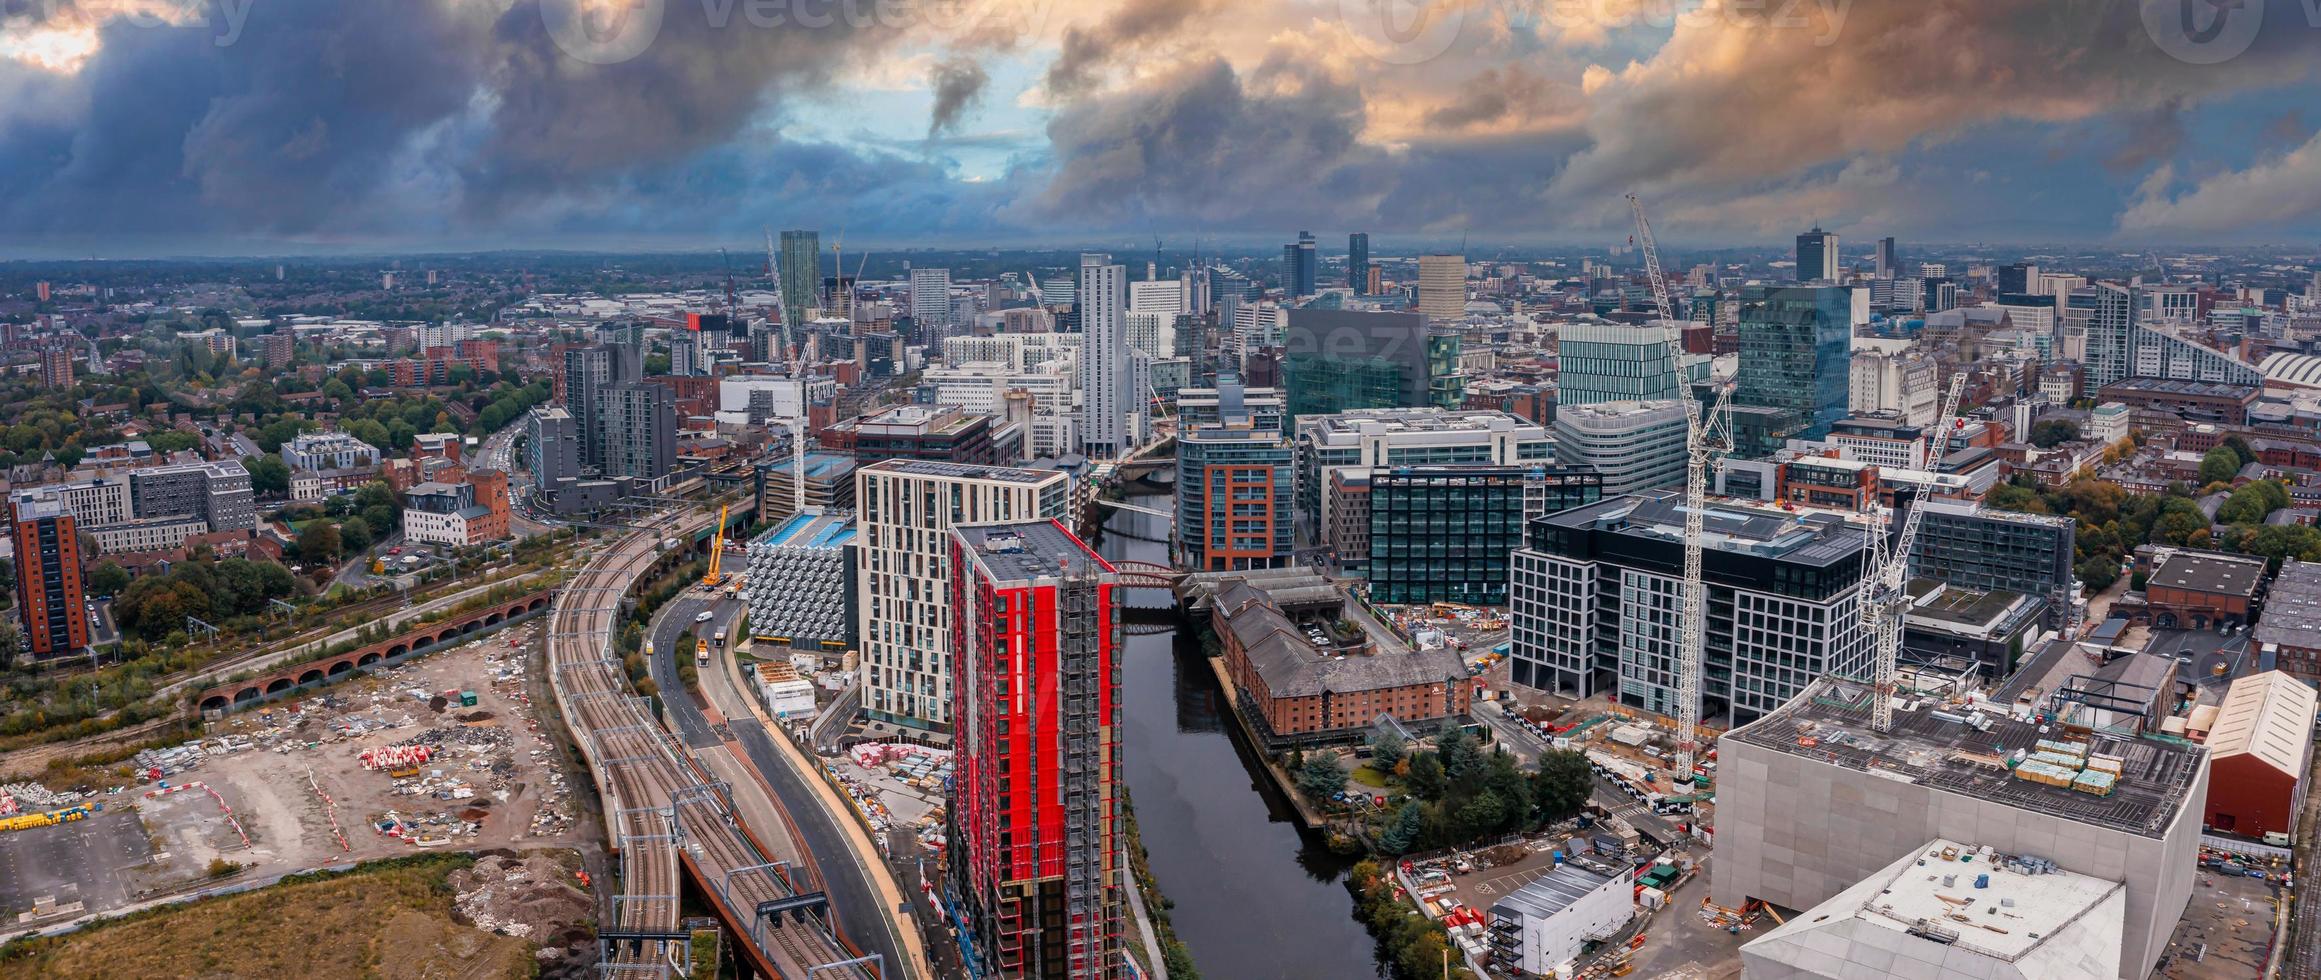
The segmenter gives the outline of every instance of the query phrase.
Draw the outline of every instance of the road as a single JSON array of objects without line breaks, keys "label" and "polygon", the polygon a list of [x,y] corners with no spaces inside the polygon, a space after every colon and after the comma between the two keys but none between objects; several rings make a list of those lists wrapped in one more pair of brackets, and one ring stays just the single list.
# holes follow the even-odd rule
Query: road
[{"label": "road", "polygon": [[[907,945],[894,914],[880,894],[868,862],[879,860],[877,854],[862,855],[837,820],[846,819],[823,805],[818,787],[807,780],[820,778],[801,769],[795,748],[786,751],[773,740],[787,738],[770,732],[750,709],[749,696],[741,690],[733,669],[702,670],[705,692],[714,708],[728,719],[727,725],[756,769],[774,790],[805,852],[814,860],[839,925],[851,942],[867,953],[880,953],[890,965],[908,962],[900,953]],[[915,911],[923,906],[906,901],[905,906]]]},{"label": "road", "polygon": [[692,648],[680,649],[679,638],[683,632],[696,626],[695,618],[710,603],[689,589],[656,613],[648,633],[655,653],[650,664],[651,675],[661,691],[665,710],[677,722],[680,736],[688,747],[697,750],[719,747],[723,741],[701,709],[694,694],[683,685],[678,658],[694,656]]},{"label": "road", "polygon": [[552,529],[528,517],[531,480],[529,474],[521,469],[513,452],[514,441],[525,424],[520,420],[488,436],[477,454],[477,469],[497,469],[508,474],[508,492],[510,499],[510,531],[519,537],[530,537]]}]

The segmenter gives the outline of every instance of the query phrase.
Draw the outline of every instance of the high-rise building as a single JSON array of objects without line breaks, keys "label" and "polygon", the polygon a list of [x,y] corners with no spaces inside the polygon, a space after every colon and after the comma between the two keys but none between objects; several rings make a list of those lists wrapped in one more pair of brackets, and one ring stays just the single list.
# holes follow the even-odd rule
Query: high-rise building
[{"label": "high-rise building", "polygon": [[681,377],[700,376],[709,373],[707,369],[708,359],[704,336],[699,331],[679,329],[671,331],[669,339],[670,349],[670,360],[669,375]]},{"label": "high-rise building", "polygon": [[1683,404],[1676,400],[1603,402],[1559,408],[1552,425],[1558,462],[1589,467],[1601,474],[1604,494],[1619,495],[1682,484],[1686,475],[1688,424]]},{"label": "high-rise building", "polygon": [[2001,294],[2031,294],[2041,279],[2040,266],[2024,262],[2000,266],[1997,270],[1996,277],[1997,292]]},{"label": "high-rise building", "polygon": [[662,384],[628,383],[605,388],[600,397],[600,425],[604,441],[603,474],[609,478],[626,478],[641,481],[657,481],[667,476],[675,467],[676,415],[672,391]]},{"label": "high-rise building", "polygon": [[1429,329],[1427,317],[1406,312],[1294,309],[1287,316],[1285,373],[1288,409],[1293,416],[1400,407],[1460,408],[1465,402],[1460,339],[1456,334]]},{"label": "high-rise building", "polygon": [[1350,233],[1348,252],[1348,285],[1356,295],[1370,295],[1372,291],[1370,284],[1370,245],[1368,233]]},{"label": "high-rise building", "polygon": [[1461,255],[1433,254],[1420,256],[1418,260],[1417,312],[1430,320],[1455,320],[1463,317],[1466,303],[1466,261]]},{"label": "high-rise building", "polygon": [[581,435],[573,415],[563,408],[541,407],[528,412],[526,423],[526,468],[532,473],[535,486],[552,489],[559,480],[568,477],[579,478],[582,464]]},{"label": "high-rise building", "polygon": [[2100,282],[2071,293],[2066,310],[2066,324],[2076,319],[2083,325],[2085,342],[2085,389],[2091,391],[2127,378],[2134,373],[2137,318],[2142,302],[2135,287],[2106,282]]},{"label": "high-rise building", "polygon": [[43,386],[50,389],[68,389],[74,384],[73,360],[73,347],[52,341],[40,351],[40,374]]},{"label": "high-rise building", "polygon": [[1690,386],[1708,381],[1711,355],[1694,355],[1675,368],[1669,363],[1669,331],[1681,328],[1656,324],[1570,323],[1558,329],[1559,366],[1556,401],[1560,407],[1605,402],[1667,399],[1688,396]]},{"label": "high-rise building", "polygon": [[1308,528],[1322,527],[1322,492],[1334,470],[1354,466],[1366,472],[1378,467],[1455,463],[1544,464],[1555,454],[1555,445],[1544,427],[1502,411],[1449,411],[1433,408],[1371,410],[1305,417],[1295,421],[1299,521]]},{"label": "high-rise building", "polygon": [[1849,367],[1850,389],[1848,408],[1851,413],[1896,413],[1902,423],[1912,426],[1932,426],[1937,419],[1939,395],[1937,384],[1938,366],[1934,357],[1924,351],[1865,349],[1853,352]]},{"label": "high-rise building", "polygon": [[947,835],[948,894],[961,912],[980,975],[1035,980],[1116,980],[1126,975],[1124,943],[1127,880],[1117,656],[1123,637],[1117,576],[1111,566],[1055,521],[959,525],[947,535],[948,564],[955,569],[948,595],[956,656],[951,684],[958,736]]},{"label": "high-rise building", "polygon": [[265,335],[259,339],[263,359],[268,370],[279,372],[289,368],[295,356],[295,334],[287,329],[278,328],[276,332]]},{"label": "high-rise building", "polygon": [[568,348],[564,353],[564,382],[566,394],[566,408],[578,423],[582,466],[601,468],[604,464],[604,444],[601,407],[604,392],[615,383],[615,347],[600,345]]},{"label": "high-rise building", "polygon": [[35,660],[70,654],[89,646],[89,628],[85,604],[79,546],[74,516],[61,496],[50,494],[11,502],[17,585],[16,599],[28,649]]},{"label": "high-rise building", "polygon": [[1189,429],[1180,437],[1177,459],[1176,517],[1173,527],[1180,566],[1200,571],[1225,571],[1283,567],[1292,560],[1294,457],[1291,445],[1278,429],[1256,425],[1250,414],[1241,413],[1231,421]]},{"label": "high-rise building", "polygon": [[951,731],[952,691],[950,596],[952,570],[944,534],[955,525],[1039,520],[1070,517],[1073,477],[1061,471],[966,465],[922,460],[886,460],[855,470],[858,540],[862,549],[857,573],[858,627],[862,656],[863,709],[874,719],[941,731]]},{"label": "high-rise building", "polygon": [[1835,233],[1827,232],[1817,226],[1810,231],[1797,237],[1795,249],[1796,277],[1799,282],[1838,281],[1840,267],[1839,240]]},{"label": "high-rise building", "polygon": [[1741,347],[1735,404],[1773,408],[1791,413],[1800,438],[1820,438],[1847,410],[1850,385],[1849,363],[1857,289],[1824,283],[1781,287],[1752,287],[1744,293],[1739,329]]},{"label": "high-rise building", "polygon": [[816,295],[822,278],[819,272],[819,233],[812,230],[786,230],[781,232],[777,268],[778,282],[783,322],[793,328],[804,326],[812,310],[822,306]]},{"label": "high-rise building", "polygon": [[1076,293],[1085,340],[1081,365],[1082,409],[1081,433],[1084,450],[1091,458],[1112,459],[1134,450],[1142,438],[1150,408],[1143,393],[1149,386],[1150,356],[1131,345],[1127,322],[1128,288],[1126,267],[1114,263],[1108,254],[1090,253],[1082,255]]},{"label": "high-rise building", "polygon": [[[1609,691],[1626,706],[1675,715],[1677,616],[1684,566],[1682,491],[1616,496],[1532,521],[1513,559],[1511,613],[1513,683],[1582,698]],[[1860,674],[1873,652],[1860,625],[1858,598],[1865,531],[1839,517],[1712,503],[1704,536],[1704,579],[1707,589],[1701,705],[1704,718],[1728,713],[1741,722],[1772,711],[1825,672]]]},{"label": "high-rise building", "polygon": [[1882,239],[1878,242],[1875,259],[1875,279],[1894,279],[1899,273],[1899,260],[1896,239],[1890,236]]},{"label": "high-rise building", "polygon": [[950,296],[951,278],[949,269],[933,269],[915,268],[911,270],[909,288],[910,312],[922,339],[942,336],[951,323],[951,309]]},{"label": "high-rise building", "polygon": [[1284,246],[1283,288],[1286,296],[1291,299],[1315,295],[1317,288],[1318,253],[1316,240],[1310,232],[1300,231],[1297,240]]},{"label": "high-rise building", "polygon": [[1505,605],[1509,576],[1508,555],[1522,543],[1527,488],[1541,468],[1456,464],[1376,468],[1370,473],[1368,575],[1373,600],[1395,604],[1445,601],[1482,605]]}]

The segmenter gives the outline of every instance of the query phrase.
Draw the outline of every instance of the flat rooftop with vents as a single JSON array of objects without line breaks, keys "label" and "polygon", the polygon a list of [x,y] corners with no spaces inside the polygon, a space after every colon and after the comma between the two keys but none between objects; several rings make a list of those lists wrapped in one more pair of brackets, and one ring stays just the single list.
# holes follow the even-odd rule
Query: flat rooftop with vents
[{"label": "flat rooftop with vents", "polygon": [[2159,839],[2186,803],[2186,791],[2204,760],[2201,748],[2157,739],[2105,740],[2096,753],[2121,757],[2124,773],[2106,796],[2018,777],[2010,763],[2018,750],[2029,760],[2042,743],[2066,740],[2058,729],[2042,735],[2039,724],[1985,712],[1987,728],[1945,719],[1969,716],[1932,704],[1895,712],[1892,732],[1876,734],[1870,726],[1871,691],[1864,685],[1824,679],[1782,708],[1724,737],[1780,752],[1875,774],[1881,778],[1916,783],[2021,809],[2063,817],[2074,822]]},{"label": "flat rooftop with vents", "polygon": [[1827,901],[1801,913],[1741,949],[1748,977],[1907,977],[1984,980],[2114,976],[2118,973],[2126,894],[2124,883],[2060,870],[2036,855],[2013,855],[1937,838]]}]

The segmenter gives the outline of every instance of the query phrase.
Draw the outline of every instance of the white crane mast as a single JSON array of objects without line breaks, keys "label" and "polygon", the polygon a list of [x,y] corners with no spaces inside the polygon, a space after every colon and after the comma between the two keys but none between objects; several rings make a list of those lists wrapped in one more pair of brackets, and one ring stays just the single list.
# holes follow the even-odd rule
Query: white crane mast
[{"label": "white crane mast", "polygon": [[[1714,403],[1707,410],[1685,390],[1678,393],[1687,419],[1687,461],[1683,569],[1678,612],[1677,687],[1677,748],[1674,765],[1679,778],[1689,783],[1694,777],[1695,756],[1699,746],[1700,707],[1705,625],[1706,589],[1703,577],[1703,540],[1708,472],[1716,458],[1729,452],[1730,385],[1717,381]],[[1666,330],[1669,368],[1681,389],[1684,385],[1682,327],[1675,319],[1651,228],[1637,196],[1628,195],[1661,329]]]},{"label": "white crane mast", "polygon": [[[1863,585],[1859,594],[1863,624],[1870,631],[1874,648],[1872,726],[1880,734],[1890,731],[1893,719],[1893,700],[1897,684],[1900,639],[1909,604],[1906,588],[1908,562],[1924,511],[1924,500],[1914,501],[1890,547],[1885,536],[1890,519],[1879,519],[1869,528]],[[1953,374],[1938,421],[1928,437],[1925,470],[1938,477],[1940,463],[1957,423],[1956,413],[1966,379],[1964,370]],[[1883,510],[1873,504],[1870,513],[1883,516]],[[1934,489],[1931,482],[1926,490],[1929,497]]]}]

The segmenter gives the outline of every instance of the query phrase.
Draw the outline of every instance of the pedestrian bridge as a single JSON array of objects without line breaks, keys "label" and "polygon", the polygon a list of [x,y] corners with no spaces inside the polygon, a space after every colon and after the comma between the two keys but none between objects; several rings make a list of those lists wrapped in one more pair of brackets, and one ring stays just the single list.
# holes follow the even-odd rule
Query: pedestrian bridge
[{"label": "pedestrian bridge", "polygon": [[1173,521],[1174,514],[1168,512],[1110,499],[1098,498],[1095,502],[1097,506],[1111,509],[1131,512]]}]

